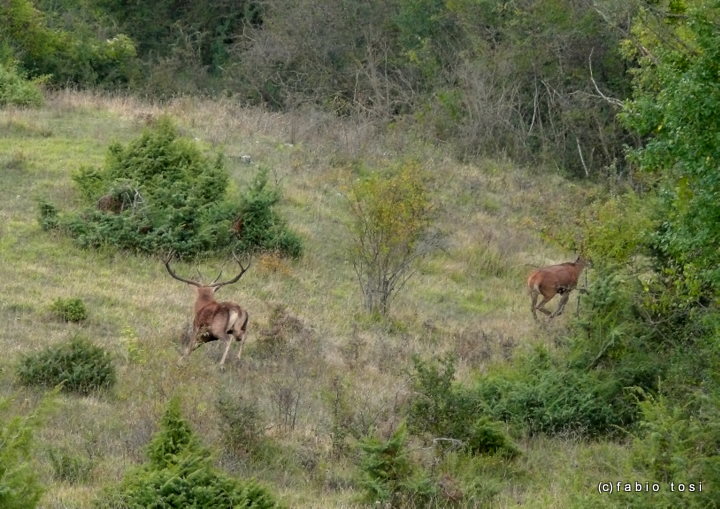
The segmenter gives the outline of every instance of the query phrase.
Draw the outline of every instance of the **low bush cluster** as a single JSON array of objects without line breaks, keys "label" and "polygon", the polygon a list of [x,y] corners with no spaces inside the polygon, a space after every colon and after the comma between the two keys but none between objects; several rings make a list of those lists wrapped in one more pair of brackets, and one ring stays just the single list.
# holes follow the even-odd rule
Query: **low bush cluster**
[{"label": "low bush cluster", "polygon": [[454,384],[455,362],[454,357],[446,356],[438,363],[427,363],[415,357],[414,364],[415,370],[412,374],[412,384],[415,396],[411,401],[408,413],[410,428],[417,433],[459,441],[463,444],[463,449],[472,454],[498,454],[508,457],[515,457],[520,452],[500,424],[492,419],[496,417],[489,412],[481,395],[477,392]]},{"label": "low bush cluster", "polygon": [[439,365],[426,363],[416,359],[413,380],[415,395],[409,409],[410,424],[416,431],[438,437],[447,437],[463,441],[468,449],[477,453],[501,453],[511,457],[517,454],[517,449],[496,421],[504,421],[522,433],[571,434],[591,437],[612,434],[635,421],[638,415],[637,397],[629,388],[628,380],[553,363],[545,354],[541,353],[526,360],[512,376],[492,375],[481,377],[472,388],[453,383],[455,361],[447,356]]},{"label": "low bush cluster", "polygon": [[61,319],[68,322],[80,322],[85,320],[88,314],[84,302],[78,298],[68,298],[70,299],[57,298],[53,303],[51,307],[52,311]]},{"label": "low bush cluster", "polygon": [[113,387],[116,381],[116,372],[109,353],[103,349],[80,337],[75,337],[69,341],[58,345],[49,347],[38,353],[25,356],[21,361],[17,370],[17,375],[21,384],[31,386],[53,387],[62,383],[62,390],[82,394],[86,394],[96,391],[109,389]]}]

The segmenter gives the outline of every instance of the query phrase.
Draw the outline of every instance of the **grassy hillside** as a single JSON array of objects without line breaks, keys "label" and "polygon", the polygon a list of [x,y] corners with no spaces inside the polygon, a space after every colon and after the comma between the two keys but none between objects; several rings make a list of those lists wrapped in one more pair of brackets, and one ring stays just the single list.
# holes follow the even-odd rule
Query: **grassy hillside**
[{"label": "grassy hillside", "polygon": [[[457,354],[460,380],[471,380],[475,373],[511,368],[517,354],[542,344],[551,350],[575,309],[574,296],[565,315],[549,325],[534,323],[523,283],[530,267],[569,259],[572,255],[544,242],[539,233],[553,216],[568,220],[596,191],[590,185],[496,161],[464,166],[401,130],[381,133],[361,121],[342,121],[311,112],[283,114],[240,108],[229,102],[175,101],[163,107],[126,98],[63,92],[51,97],[41,110],[0,109],[0,279],[3,283],[0,376],[2,396],[16,395],[12,411],[20,412],[37,401],[41,393],[17,386],[14,368],[23,356],[80,334],[111,351],[118,367],[118,385],[105,396],[57,396],[56,409],[36,437],[36,459],[48,490],[40,505],[47,508],[87,508],[102,487],[121,478],[127,469],[143,461],[145,448],[171,395],[179,395],[184,413],[204,443],[217,452],[216,463],[237,477],[255,477],[274,489],[289,507],[360,507],[352,438],[345,439],[350,452],[338,455],[333,449],[334,426],[341,406],[358,429],[387,431],[397,425],[409,393],[407,380],[413,354],[429,360],[449,352]],[[209,153],[224,152],[235,190],[241,189],[264,166],[283,189],[282,214],[305,241],[306,252],[298,263],[269,256],[261,257],[237,285],[222,289],[221,297],[243,304],[250,313],[249,340],[240,363],[232,349],[225,372],[217,369],[223,345],[207,344],[178,366],[179,341],[190,320],[193,291],[168,276],[159,260],[111,252],[81,250],[65,237],[42,231],[37,221],[37,200],[46,200],[65,211],[80,204],[70,174],[82,165],[101,165],[111,141],[128,142],[163,112],[174,116],[185,135],[198,139]],[[432,175],[437,228],[444,233],[444,248],[427,259],[394,304],[389,320],[373,320],[362,312],[360,291],[347,256],[346,210],[343,192],[356,176],[359,165],[381,166],[403,158],[417,158]],[[569,507],[581,500],[599,502],[595,484],[629,468],[623,445],[579,440],[517,437],[523,455],[512,463],[487,463],[496,481],[486,487],[495,507]],[[229,445],[217,403],[222,397],[241,398],[258,406],[263,444],[251,454]],[[48,453],[52,450],[72,451],[91,462],[88,477],[76,483],[58,480]],[[60,322],[49,309],[54,299],[83,298],[90,316],[82,325]],[[200,269],[214,274],[222,260],[206,260]],[[177,264],[185,274],[194,274],[194,267]]]}]

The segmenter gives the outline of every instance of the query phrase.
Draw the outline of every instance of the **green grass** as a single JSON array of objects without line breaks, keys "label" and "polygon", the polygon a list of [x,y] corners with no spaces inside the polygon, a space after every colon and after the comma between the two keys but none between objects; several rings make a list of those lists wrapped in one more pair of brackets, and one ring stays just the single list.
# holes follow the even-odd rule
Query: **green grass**
[{"label": "green grass", "polygon": [[[191,319],[192,290],[167,276],[159,260],[106,251],[81,251],[66,237],[42,231],[37,222],[37,200],[45,199],[65,211],[79,202],[70,175],[78,166],[103,163],[109,142],[131,140],[162,107],[125,98],[61,92],[37,110],[3,110],[0,125],[0,278],[3,282],[0,381],[1,393],[36,399],[39,393],[18,386],[12,374],[21,356],[64,341],[78,333],[111,351],[118,367],[118,383],[111,393],[86,397],[59,395],[56,413],[36,436],[42,450],[73,448],[90,452],[91,471],[83,481],[69,484],[54,478],[47,454],[37,454],[38,467],[48,488],[41,507],[87,508],[104,484],[120,480],[126,470],[140,462],[170,396],[179,395],[184,413],[203,443],[217,452],[217,463],[235,476],[256,477],[274,488],[289,507],[360,507],[354,469],[348,458],[331,455],[331,410],[326,395],[337,376],[348,381],[357,419],[381,429],[396,421],[408,389],[406,375],[413,353],[432,358],[454,350],[464,352],[457,374],[465,379],[496,364],[511,363],[513,351],[540,343],[552,348],[552,335],[564,326],[565,316],[550,328],[540,328],[532,320],[524,287],[527,266],[571,258],[540,241],[537,216],[546,201],[575,191],[562,178],[549,174],[541,178],[507,164],[460,165],[438,150],[401,138],[402,134],[372,135],[336,120],[328,127],[300,132],[289,147],[293,118],[216,102],[182,99],[163,108],[179,120],[183,133],[201,139],[210,152],[223,152],[236,189],[242,189],[260,165],[270,168],[285,193],[280,212],[305,240],[306,254],[297,263],[268,257],[258,260],[238,285],[223,288],[219,297],[241,303],[250,313],[249,342],[240,363],[232,351],[224,373],[217,368],[223,345],[205,344],[178,367],[179,337]],[[393,304],[391,320],[379,323],[363,316],[360,291],[344,251],[346,235],[343,191],[353,177],[353,169],[343,161],[363,160],[376,165],[395,157],[418,157],[436,176],[432,192],[438,207],[436,224],[445,237],[445,248],[428,259]],[[611,475],[626,458],[622,446],[584,443],[571,438],[522,442],[521,475],[499,481],[496,507],[571,507],[578,493],[592,493],[594,478]],[[215,403],[221,390],[257,399],[273,452],[262,461],[233,454],[224,440]],[[269,358],[262,355],[261,334],[276,303],[307,325],[307,332],[288,339],[292,347]],[[80,324],[60,322],[49,309],[57,298],[82,298],[88,309],[88,319]],[[279,395],[288,388],[299,394],[295,428],[284,426]],[[206,274],[214,273],[222,261],[208,259],[199,268]],[[178,263],[177,271],[193,275],[194,268]],[[238,156],[250,153],[254,163],[245,165]],[[487,345],[475,345],[475,337],[483,337]]]}]

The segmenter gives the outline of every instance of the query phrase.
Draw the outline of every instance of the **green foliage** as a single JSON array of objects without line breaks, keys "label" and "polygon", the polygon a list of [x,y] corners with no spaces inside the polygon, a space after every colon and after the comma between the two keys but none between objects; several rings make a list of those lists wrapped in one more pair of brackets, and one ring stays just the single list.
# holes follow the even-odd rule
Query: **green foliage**
[{"label": "green foliage", "polygon": [[268,169],[261,169],[247,190],[243,195],[238,216],[241,222],[242,226],[238,234],[238,245],[241,251],[249,252],[258,251],[273,251],[292,258],[299,258],[302,254],[303,245],[300,237],[288,229],[286,222],[275,212],[274,208],[280,200],[280,190],[268,187]]},{"label": "green foliage", "polygon": [[85,320],[88,315],[84,302],[78,298],[68,298],[70,299],[57,298],[51,306],[52,311],[62,320],[70,322],[80,322]]},{"label": "green foliage", "polygon": [[63,448],[52,448],[48,450],[48,455],[55,479],[73,484],[83,483],[88,481],[93,467],[92,461],[86,456],[77,454],[71,450]]},{"label": "green foliage", "polygon": [[401,424],[386,442],[373,437],[368,437],[359,444],[363,454],[360,467],[363,474],[361,483],[366,492],[366,498],[370,503],[387,502],[393,507],[400,506],[420,506],[434,495],[434,488],[430,481],[422,470],[411,462],[406,448],[407,430],[405,424]]},{"label": "green foliage", "polygon": [[[44,413],[48,411],[48,401],[46,400],[30,414],[24,417],[18,416],[10,418],[0,417],[0,483],[0,507],[7,509],[31,509],[36,507],[44,492],[37,470],[34,465],[32,452],[34,441],[33,433],[38,429]],[[0,403],[0,412],[6,413],[11,403],[11,399],[2,399]]]},{"label": "green foliage", "polygon": [[45,231],[49,231],[58,228],[59,224],[58,209],[50,203],[41,200],[38,204],[38,221],[41,227]]},{"label": "green foliage", "polygon": [[10,105],[23,106],[37,106],[43,103],[43,96],[36,82],[26,79],[22,72],[12,65],[4,64],[0,61],[0,106]]},{"label": "green foliage", "polygon": [[386,173],[374,172],[354,183],[348,195],[348,202],[351,218],[348,227],[351,237],[349,254],[364,296],[365,308],[372,313],[387,314],[391,300],[413,274],[415,262],[429,253],[434,246],[428,235],[432,217],[432,207],[428,185],[428,177],[417,162],[406,162],[388,169]]},{"label": "green foliage", "polygon": [[460,386],[454,386],[455,360],[452,356],[446,356],[437,363],[427,363],[418,358],[413,359],[415,370],[412,374],[412,385],[415,395],[411,402],[408,414],[410,429],[418,433],[428,433],[437,438],[452,439],[462,441],[464,450],[474,454],[498,454],[510,458],[517,456],[519,451],[499,423],[482,414],[487,411],[485,404],[475,392]]},{"label": "green foliage", "polygon": [[151,441],[148,450],[149,463],[128,473],[119,485],[108,488],[94,504],[99,508],[132,508],[136,509],[174,507],[222,508],[233,507],[244,507],[256,509],[268,509],[281,507],[267,490],[253,481],[238,481],[212,468],[209,451],[201,446],[187,423],[180,415],[179,401],[173,398],[161,422],[161,428]]},{"label": "green foliage", "polygon": [[[633,263],[638,256],[648,254],[651,241],[651,232],[657,226],[655,197],[647,194],[643,195],[630,190],[609,196],[604,193],[593,199],[592,203],[570,213],[567,206],[561,206],[544,211],[548,215],[547,226],[543,231],[544,236],[570,250],[575,250],[591,260],[595,269],[617,267]],[[563,228],[557,228],[558,223],[562,224]]]},{"label": "green foliage", "polygon": [[655,256],[662,270],[671,272],[677,288],[676,297],[691,306],[706,299],[716,300],[720,289],[720,255],[716,247],[720,242],[720,228],[717,221],[720,211],[717,197],[720,192],[720,178],[717,168],[720,152],[717,141],[720,130],[720,94],[715,76],[720,72],[720,35],[717,29],[718,4],[713,1],[699,0],[685,3],[671,2],[666,6],[644,12],[638,19],[634,28],[636,36],[649,53],[638,59],[634,82],[634,98],[626,106],[623,117],[627,124],[647,139],[645,145],[634,152],[633,158],[643,170],[659,174],[662,188],[661,207],[657,215],[661,222],[655,232],[654,244]]},{"label": "green foliage", "polygon": [[201,447],[197,438],[193,433],[189,425],[181,416],[180,405],[178,398],[174,398],[168,403],[168,407],[160,422],[160,429],[153,437],[149,445],[147,454],[151,466],[156,469],[161,469],[176,462],[180,454],[184,452],[194,453],[205,457],[209,454]]},{"label": "green foliage", "polygon": [[36,7],[31,0],[12,0],[0,4],[0,16],[4,21],[0,31],[0,48],[4,48],[19,61],[23,68],[33,76],[47,76],[56,84],[68,84],[118,86],[128,84],[138,77],[138,65],[134,43],[124,34],[100,38],[96,34],[86,30],[77,30],[73,27],[69,30],[50,27],[47,14]]},{"label": "green foliage", "polygon": [[96,167],[82,166],[76,171],[72,173],[72,179],[76,184],[81,195],[86,201],[90,201],[97,200],[105,191],[108,184],[107,179],[104,172]]},{"label": "green foliage", "polygon": [[594,437],[617,434],[636,420],[638,411],[635,398],[621,381],[612,376],[548,365],[515,380],[499,377],[490,377],[480,380],[474,390],[478,398],[484,402],[486,413],[494,418],[503,420],[525,429],[530,434],[561,434],[571,433],[582,436]]},{"label": "green foliage", "polygon": [[[710,487],[720,482],[720,465],[717,454],[717,448],[720,444],[719,408],[718,391],[711,395],[703,390],[695,390],[685,402],[674,401],[662,396],[642,402],[643,420],[642,425],[632,444],[632,450],[635,466],[654,482],[662,483],[663,489],[643,499],[639,504],[629,500],[631,493],[621,497],[622,503],[644,508],[661,507],[716,507],[720,502],[720,495]],[[678,488],[679,482],[687,486],[682,493]],[[692,482],[695,486],[694,492],[689,491],[687,487]],[[675,490],[668,488],[671,482],[675,483]]]},{"label": "green foliage", "polygon": [[512,458],[520,454],[520,452],[516,445],[512,442],[499,423],[494,421],[487,417],[482,417],[477,419],[468,432],[467,441],[467,447],[469,451],[475,454],[499,454],[508,458]]},{"label": "green foliage", "polygon": [[472,388],[453,384],[454,369],[452,359],[444,358],[439,366],[416,360],[413,378],[414,397],[409,408],[409,424],[413,430],[439,437],[447,437],[463,441],[468,449],[477,453],[499,453],[512,457],[518,453],[517,448],[495,423],[487,419],[504,421],[528,433],[564,434],[571,433],[591,437],[614,434],[634,422],[638,415],[637,400],[626,388],[633,385],[637,372],[630,370],[621,377],[617,373],[587,372],[586,366],[576,367],[551,362],[545,355],[525,359],[513,376],[493,375],[481,377]]},{"label": "green foliage", "polygon": [[[174,251],[181,256],[195,256],[205,253],[227,253],[233,250],[249,252],[272,250],[288,256],[299,257],[303,248],[299,237],[287,229],[285,223],[272,208],[280,198],[279,191],[267,189],[267,172],[261,172],[238,206],[227,198],[228,176],[221,157],[211,160],[202,154],[194,141],[180,136],[169,118],[161,118],[154,128],[146,129],[141,136],[125,146],[115,144],[109,148],[106,166],[101,169],[83,167],[72,176],[86,201],[96,205],[95,209],[70,215],[62,220],[62,226],[82,247],[98,247],[110,244],[116,248],[155,254]],[[233,225],[239,219],[242,226],[238,239],[233,237]]]},{"label": "green foliage", "polygon": [[95,391],[104,390],[112,388],[116,381],[116,372],[109,353],[86,340],[79,337],[75,337],[69,341],[56,346],[49,347],[39,353],[27,355],[22,359],[17,369],[17,375],[21,385],[51,387],[62,384],[62,390],[82,394],[88,394]]}]

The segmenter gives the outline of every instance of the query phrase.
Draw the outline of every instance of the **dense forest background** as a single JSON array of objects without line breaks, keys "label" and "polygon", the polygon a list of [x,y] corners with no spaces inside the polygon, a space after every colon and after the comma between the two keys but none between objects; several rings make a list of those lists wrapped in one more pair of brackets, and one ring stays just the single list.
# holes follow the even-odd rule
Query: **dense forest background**
[{"label": "dense forest background", "polygon": [[[263,327],[258,341],[228,375],[215,372],[202,357],[185,372],[211,380],[220,390],[209,396],[194,387],[169,404],[142,467],[144,442],[128,443],[112,428],[107,443],[94,441],[115,463],[67,447],[81,439],[61,425],[57,434],[41,433],[45,404],[34,414],[16,398],[4,401],[2,461],[18,468],[0,468],[0,500],[60,507],[129,507],[169,480],[180,478],[190,494],[197,478],[236,498],[274,506],[272,488],[287,506],[360,506],[381,501],[389,507],[616,507],[720,507],[720,198],[720,0],[264,0],[212,1],[0,0],[0,131],[4,139],[0,160],[8,188],[41,201],[37,211],[13,200],[0,246],[21,269],[1,273],[22,294],[28,284],[39,295],[27,261],[60,241],[68,253],[58,256],[77,277],[88,248],[108,248],[107,234],[135,238],[142,227],[159,234],[134,254],[182,241],[191,255],[205,252],[182,237],[193,211],[202,209],[209,224],[230,224],[236,212],[279,205],[287,220],[266,213],[268,231],[274,227],[295,261],[265,255],[257,270],[272,283],[250,282]],[[168,146],[180,161],[198,162],[200,180],[229,200],[213,209],[213,196],[202,196],[168,233],[134,209],[116,217],[82,210],[72,219],[46,200],[52,186],[44,170],[63,177],[61,197],[81,208],[71,177],[91,207],[99,194],[89,188],[119,173],[125,162],[161,154]],[[408,237],[419,275],[381,315],[356,310],[346,237],[336,233],[367,203],[393,201],[381,192],[387,183],[427,209],[395,228]],[[121,364],[119,389],[88,413],[92,430],[124,416],[136,386],[127,379],[149,377],[151,387],[133,409],[153,409],[144,430],[154,427],[177,380],[164,352],[154,361],[143,340],[163,351],[177,331],[159,325],[160,334],[124,326],[133,314],[121,306],[114,324],[90,323],[88,332],[105,338]],[[532,324],[521,286],[531,260],[558,260],[572,251],[592,260],[587,293],[565,321]],[[48,366],[34,368],[25,351],[12,349],[0,373],[14,390],[41,397],[20,386],[43,377]],[[1,310],[16,335],[30,338],[37,302],[15,296]],[[259,152],[289,197],[269,189],[267,168],[252,180],[239,157]],[[32,431],[51,444],[42,459],[49,499],[32,467]],[[180,409],[222,453],[214,464],[182,418]],[[68,347],[94,359],[93,373],[110,370],[104,356],[80,340]],[[604,493],[601,481],[649,482],[649,488]],[[143,286],[158,278],[139,257],[129,259]],[[220,468],[242,477],[257,476],[271,488],[233,484]],[[432,242],[406,230],[432,223]],[[63,400],[69,416],[83,415],[80,400]],[[116,259],[101,249],[103,269],[114,274]],[[228,163],[202,155],[210,148],[226,152]],[[217,233],[199,222],[194,240]],[[78,248],[61,235],[70,232],[84,239]],[[693,492],[671,489],[671,483],[694,484]],[[307,418],[295,427],[301,398]],[[97,216],[97,231],[78,221]],[[106,169],[81,168],[86,157]],[[117,383],[109,373],[98,391]],[[312,296],[320,285],[328,301]],[[19,247],[21,232],[34,240]],[[142,299],[124,303],[144,310]],[[135,465],[127,477],[118,466]],[[242,377],[244,392],[230,377]]]},{"label": "dense forest background", "polygon": [[8,1],[3,6],[2,59],[15,60],[30,77],[48,76],[51,86],[97,87],[128,90],[151,97],[170,97],[180,94],[229,95],[243,104],[260,104],[278,111],[313,106],[344,116],[359,115],[381,120],[410,122],[429,139],[449,145],[460,158],[503,153],[522,162],[551,162],[574,174],[625,169],[622,147],[634,140],[615,120],[618,104],[603,97],[626,98],[630,91],[629,61],[621,56],[620,43],[628,34],[639,7],[631,2],[502,2],[469,0],[367,1],[273,1],[226,2],[50,2]]}]

